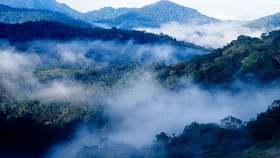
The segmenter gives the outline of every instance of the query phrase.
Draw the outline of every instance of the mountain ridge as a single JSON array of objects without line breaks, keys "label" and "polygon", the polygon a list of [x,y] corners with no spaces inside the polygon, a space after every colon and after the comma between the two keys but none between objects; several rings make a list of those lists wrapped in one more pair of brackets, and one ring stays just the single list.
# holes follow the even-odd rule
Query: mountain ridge
[{"label": "mountain ridge", "polygon": [[16,8],[21,8],[36,9],[51,10],[49,11],[59,12],[67,15],[72,17],[76,19],[82,18],[82,14],[75,10],[63,3],[59,3],[55,0],[11,0],[1,0],[0,3],[1,4],[7,5]]},{"label": "mountain ridge", "polygon": [[95,10],[84,13],[84,15],[88,16],[89,17],[94,21],[102,20],[107,19],[113,18],[129,12],[138,9],[136,8],[118,8],[108,7],[104,7],[98,10]]},{"label": "mountain ridge", "polygon": [[276,28],[280,28],[280,13],[277,13],[275,14],[263,17],[260,18],[249,22],[246,26],[251,27],[249,28],[260,29],[264,29],[268,31],[274,30]]},{"label": "mountain ridge", "polygon": [[[131,29],[143,27],[147,27],[158,28],[162,24],[173,22],[177,22],[183,24],[199,24],[197,25],[212,23],[219,22],[219,20],[211,17],[209,17],[200,13],[196,10],[191,8],[185,7],[175,3],[168,1],[164,0],[153,4],[147,5],[141,8],[133,9],[123,11],[127,13],[124,13],[110,19],[101,20],[91,19],[96,22],[106,24],[111,27],[118,27],[124,29]],[[137,19],[141,19],[139,24]],[[146,23],[142,20],[145,19]]]},{"label": "mountain ridge", "polygon": [[79,20],[77,20],[64,14],[47,10],[37,9],[17,8],[15,8],[5,5],[0,4],[0,22],[5,23],[13,24],[17,23],[21,23],[29,21],[34,21],[32,22],[45,20],[46,21],[51,21],[58,22],[74,26],[85,27],[92,27],[92,25]]}]

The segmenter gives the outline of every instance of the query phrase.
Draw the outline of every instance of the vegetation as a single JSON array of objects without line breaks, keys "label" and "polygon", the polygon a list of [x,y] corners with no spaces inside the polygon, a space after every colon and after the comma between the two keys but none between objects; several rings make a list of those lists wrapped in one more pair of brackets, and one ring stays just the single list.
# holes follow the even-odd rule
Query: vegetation
[{"label": "vegetation", "polygon": [[124,42],[133,41],[138,44],[169,44],[175,47],[178,47],[183,49],[187,48],[191,48],[202,51],[207,51],[206,49],[195,45],[190,43],[186,43],[175,39],[167,35],[156,35],[151,33],[147,33],[142,31],[127,31],[114,28],[113,29],[91,28],[85,28],[75,27],[55,22],[42,21],[38,22],[27,22],[20,24],[6,24],[0,23],[0,39],[4,39],[13,42],[23,42],[39,40],[53,40],[68,41],[77,39],[86,40],[92,40],[111,41]]},{"label": "vegetation", "polygon": [[89,24],[79,20],[74,19],[68,16],[61,13],[44,10],[33,9],[19,8],[14,8],[4,5],[0,5],[0,22],[5,23],[13,24],[26,22],[31,21],[35,22],[44,20],[47,21],[59,22],[65,24],[73,26],[84,27],[91,27],[93,26]]},{"label": "vegetation", "polygon": [[[157,135],[157,139],[154,145],[156,148],[155,153],[156,155],[164,153],[164,157],[204,157],[208,158],[213,157],[255,157],[253,156],[262,157],[273,157],[273,155],[279,154],[279,140],[280,132],[279,134],[280,121],[279,116],[280,104],[279,100],[273,103],[266,112],[259,114],[258,117],[254,120],[249,121],[247,125],[237,129],[226,129],[214,124],[203,124],[193,123],[185,127],[183,133],[178,136],[172,137],[165,136],[164,133]],[[267,155],[271,154],[271,156]]]},{"label": "vegetation", "polygon": [[240,36],[237,40],[233,41],[223,48],[214,50],[209,54],[202,55],[194,57],[189,61],[176,63],[169,66],[157,64],[153,65],[152,69],[157,74],[159,79],[166,85],[178,84],[178,78],[193,78],[194,81],[200,83],[205,87],[212,87],[214,84],[219,86],[223,85],[226,87],[239,80],[240,81],[254,83],[260,83],[260,85],[271,83],[275,83],[280,78],[280,49],[279,45],[280,39],[280,31],[273,31],[267,35],[263,35],[261,39],[244,36]]},{"label": "vegetation", "polygon": [[[250,121],[245,125],[239,128],[223,128],[217,124],[200,124],[195,122],[187,125],[181,134],[177,136],[168,136],[166,133],[162,132],[157,135],[153,145],[144,147],[137,150],[130,145],[118,143],[111,143],[104,145],[81,148],[76,157],[78,158],[89,157],[110,157],[111,154],[117,157],[121,156],[124,157],[138,157],[167,158],[171,157],[186,158],[212,158],[216,157],[223,158],[233,158],[237,157],[242,158],[251,158],[255,157],[259,158],[270,157],[278,157],[280,149],[279,130],[280,123],[279,118],[276,114],[279,114],[280,107],[279,100],[273,103],[266,111],[258,115],[256,119]],[[126,152],[122,153],[126,149],[131,149]],[[114,145],[118,144],[119,149]],[[269,137],[265,136],[269,135]]]},{"label": "vegetation", "polygon": [[157,157],[188,157],[192,158],[197,157],[223,157],[230,154],[240,152],[250,147],[251,143],[246,131],[242,129],[236,130],[222,128],[218,125],[214,124],[203,124],[193,123],[185,127],[183,133],[178,136],[172,137],[159,137],[164,134],[157,135],[157,139],[154,145],[155,151],[154,155],[163,155],[161,156],[154,156]]},{"label": "vegetation", "polygon": [[24,0],[26,1],[18,0],[12,0],[14,1],[6,0],[1,0],[0,3],[1,4],[10,6],[16,8],[25,8],[36,9],[47,10],[55,12],[59,12],[73,18],[77,19],[82,17],[81,13],[80,13],[77,11],[64,4],[62,4],[58,2],[55,0]]},{"label": "vegetation", "polygon": [[80,104],[63,101],[33,100],[29,99],[22,101],[12,96],[2,83],[0,93],[0,125],[1,129],[0,134],[0,155],[2,156],[6,155],[9,156],[14,155],[20,157],[30,157],[36,156],[40,157],[45,152],[54,144],[60,143],[67,140],[72,137],[75,132],[77,127],[82,124],[90,128],[99,129],[103,128],[107,125],[108,117],[103,114],[102,108],[100,105]]},{"label": "vegetation", "polygon": [[39,81],[45,82],[48,81],[58,79],[68,78],[72,78],[83,83],[84,84],[90,86],[94,84],[104,88],[106,87],[109,88],[117,84],[119,84],[119,81],[125,77],[125,76],[131,72],[136,71],[136,69],[140,67],[140,65],[134,62],[131,62],[127,63],[117,64],[113,64],[102,66],[96,66],[88,67],[84,69],[72,69],[74,68],[55,69],[39,70],[34,73],[34,76],[39,79]]},{"label": "vegetation", "polygon": [[[214,50],[209,54],[197,56],[188,61],[179,62],[168,66],[163,63],[157,63],[147,66],[133,62],[119,63],[108,63],[102,66],[97,64],[83,67],[70,65],[49,65],[36,69],[32,74],[41,84],[52,80],[70,78],[75,80],[88,87],[95,85],[109,89],[115,86],[122,86],[126,83],[124,79],[129,72],[147,70],[153,73],[163,85],[173,89],[181,88],[180,80],[191,79],[207,88],[212,88],[216,86],[222,86],[226,88],[236,81],[251,83],[255,82],[265,86],[278,83],[280,66],[280,31],[273,31],[267,35],[263,35],[260,39],[243,36],[232,42],[223,48]],[[216,124],[203,124],[193,123],[185,127],[184,131],[178,136],[169,136],[163,132],[157,135],[154,144],[149,147],[144,147],[138,150],[131,145],[120,143],[108,143],[104,140],[99,146],[84,147],[75,157],[96,157],[105,155],[104,157],[191,157],[254,157],[261,156],[265,157],[279,155],[280,121],[280,101],[275,101],[266,112],[259,114],[256,119],[252,120],[240,128],[234,129],[223,128]],[[69,140],[79,125],[83,125],[100,130],[110,129],[111,118],[103,112],[104,105],[96,103],[64,101],[56,101],[45,99],[19,98],[12,94],[7,84],[0,82],[0,155],[4,157],[12,156],[19,157],[39,157],[53,145]],[[19,24],[0,24],[0,37],[9,41],[18,46],[24,46],[24,42],[38,40],[61,40],[59,41],[78,39],[101,40],[105,41],[114,40],[121,42],[132,40],[140,44],[146,43],[157,44],[167,43],[177,47],[188,47],[204,49],[191,44],[184,43],[165,35],[155,35],[139,31],[125,31],[117,29],[108,30],[96,28],[78,28],[54,22],[41,21],[36,23],[30,22]],[[22,87],[28,90],[32,87]],[[19,76],[19,83],[23,82]]]},{"label": "vegetation", "polygon": [[85,13],[85,17],[86,16],[93,22],[97,22],[97,21],[109,19],[114,18],[127,13],[136,9],[132,8],[119,8],[115,9],[111,7],[105,7],[103,8],[99,9],[101,10],[96,10]]},{"label": "vegetation", "polygon": [[251,21],[250,23],[245,26],[247,26],[254,29],[264,29],[268,31],[274,30],[275,28],[279,28],[280,24],[280,13],[276,13],[278,14],[271,15],[264,17],[261,18],[256,20]]},{"label": "vegetation", "polygon": [[[111,10],[111,14],[117,12],[117,14],[114,14],[114,17],[110,18],[107,17],[99,20],[92,18],[96,22],[106,24],[112,27],[116,26],[123,29],[128,29],[130,30],[136,28],[159,28],[160,25],[172,22],[175,22],[183,24],[194,24],[192,23],[201,24],[207,24],[212,23],[220,21],[218,20],[204,15],[193,9],[185,7],[169,1],[161,1],[154,4],[148,5],[138,9],[130,9],[124,8],[126,9]],[[109,14],[103,9],[96,13],[102,12],[106,15]]]}]

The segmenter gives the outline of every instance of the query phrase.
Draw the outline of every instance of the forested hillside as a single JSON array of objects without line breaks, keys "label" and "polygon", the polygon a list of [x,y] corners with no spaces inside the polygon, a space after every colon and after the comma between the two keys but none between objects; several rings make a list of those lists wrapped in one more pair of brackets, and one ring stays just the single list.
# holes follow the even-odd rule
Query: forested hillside
[{"label": "forested hillside", "polygon": [[[219,22],[219,20],[202,14],[197,11],[197,10],[179,5],[170,1],[163,0],[150,5],[145,6],[141,8],[121,9],[114,9],[108,14],[105,9],[88,14],[90,19],[94,22],[105,24],[111,27],[116,27],[124,29],[129,29],[129,30],[137,28],[159,28],[163,24],[171,23],[172,22],[176,22],[182,24],[198,24],[196,25],[209,24]],[[101,19],[91,14],[103,12],[105,18]],[[107,15],[110,15],[115,12],[123,14],[116,14],[111,18],[107,17]]]},{"label": "forested hillside", "polygon": [[179,41],[167,35],[162,34],[160,35],[156,35],[151,33],[147,33],[142,31],[129,31],[113,28],[114,29],[91,28],[85,28],[75,27],[55,22],[41,21],[39,22],[28,22],[21,24],[11,25],[13,24],[6,24],[0,23],[1,30],[0,31],[0,38],[8,40],[14,42],[22,42],[36,40],[72,40],[79,39],[83,40],[87,39],[94,40],[102,40],[106,41],[115,40],[121,42],[126,42],[130,40],[140,44],[150,43],[151,44],[169,44],[180,47],[186,47],[195,48],[203,50],[207,50],[205,49],[190,43]]},{"label": "forested hillside", "polygon": [[264,29],[269,31],[277,29],[279,29],[280,25],[280,13],[276,13],[276,14],[271,15],[257,19],[250,22],[246,25],[254,29]]},{"label": "forested hillside", "polygon": [[194,57],[188,62],[181,62],[167,66],[158,64],[154,65],[155,71],[159,76],[163,83],[168,84],[172,83],[173,81],[178,82],[177,78],[186,78],[190,77],[194,79],[195,82],[201,83],[206,86],[213,85],[231,84],[238,80],[241,81],[254,83],[255,82],[263,84],[278,82],[280,75],[280,62],[279,58],[280,52],[280,31],[272,31],[268,35],[264,35],[260,38],[253,38],[246,36],[241,36],[236,40],[220,49],[213,50],[212,53],[207,54]]},{"label": "forested hillside", "polygon": [[[4,157],[41,157],[49,153],[54,147],[72,142],[82,128],[92,133],[92,141],[98,140],[99,144],[91,145],[78,144],[75,148],[77,152],[72,157],[82,158],[87,157],[212,157],[266,157],[279,155],[279,101],[275,101],[266,111],[238,128],[225,128],[216,123],[193,123],[186,126],[184,130],[173,135],[158,131],[153,144],[140,147],[136,147],[128,143],[109,140],[106,134],[113,135],[115,131],[125,132],[127,128],[131,130],[140,128],[146,130],[141,122],[147,121],[159,129],[166,124],[174,124],[181,120],[168,118],[168,112],[190,111],[189,116],[184,113],[178,113],[180,118],[200,116],[213,115],[220,112],[220,106],[213,103],[236,105],[221,112],[223,113],[234,112],[233,108],[245,110],[245,105],[254,107],[257,102],[247,102],[248,97],[255,96],[264,100],[269,96],[263,97],[259,94],[273,94],[278,92],[280,63],[280,31],[274,31],[257,38],[242,36],[222,48],[210,51],[189,43],[180,42],[173,38],[165,35],[156,35],[139,31],[126,31],[114,28],[110,30],[95,28],[80,28],[54,22],[28,22],[21,24],[0,24],[0,121],[0,154]],[[179,55],[190,53],[190,49],[195,50],[196,56],[192,58],[177,58],[170,64],[155,59],[166,59],[171,54],[179,52]],[[276,87],[271,91],[260,89],[261,93],[256,93],[247,92],[246,88],[238,87],[239,91],[235,91],[235,82],[252,85],[257,89],[261,87]],[[220,102],[214,101],[217,93],[222,93]],[[246,91],[246,95],[238,97],[238,92]],[[156,111],[160,113],[151,113],[150,117],[143,117],[145,114]],[[135,141],[140,139],[134,135],[128,135]],[[194,104],[189,104],[196,99],[200,101]],[[172,49],[164,55],[164,50]],[[148,57],[150,62],[143,62]],[[228,97],[233,103],[227,102]],[[206,113],[213,108],[212,113]],[[150,58],[149,54],[156,54]],[[240,98],[244,100],[236,102]],[[252,111],[244,111],[248,114]],[[200,108],[195,112],[196,107]],[[111,60],[113,56],[116,60]],[[101,133],[102,137],[97,136]]]},{"label": "forested hillside", "polygon": [[59,3],[55,0],[11,0],[1,0],[0,3],[1,4],[7,5],[15,8],[19,8],[38,9],[45,10],[62,13],[67,15],[76,19],[79,18],[81,18],[81,13],[71,8],[65,4]]},{"label": "forested hillside", "polygon": [[58,22],[73,26],[82,27],[91,27],[93,26],[89,24],[79,20],[77,20],[61,13],[49,11],[47,10],[31,9],[21,8],[14,8],[4,5],[0,5],[0,22],[3,23],[13,24],[27,22],[33,21],[33,22],[45,20],[45,21],[49,21]]}]

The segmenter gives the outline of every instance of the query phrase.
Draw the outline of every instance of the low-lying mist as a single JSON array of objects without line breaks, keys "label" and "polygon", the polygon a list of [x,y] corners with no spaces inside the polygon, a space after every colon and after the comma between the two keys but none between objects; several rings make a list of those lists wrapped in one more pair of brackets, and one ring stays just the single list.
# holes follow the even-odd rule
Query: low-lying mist
[{"label": "low-lying mist", "polygon": [[[85,41],[75,41],[66,43],[58,42],[38,41],[33,43],[29,43],[25,49],[18,49],[12,46],[3,46],[0,51],[0,82],[5,84],[14,95],[20,99],[38,99],[45,100],[83,103],[84,102],[90,103],[101,102],[103,106],[105,115],[110,116],[111,126],[108,130],[92,132],[85,127],[82,127],[78,130],[75,138],[68,142],[54,146],[47,157],[75,157],[76,153],[83,147],[98,144],[101,139],[108,138],[112,141],[128,143],[138,147],[151,144],[157,134],[163,131],[170,135],[180,133],[183,127],[194,121],[201,123],[207,123],[212,122],[217,123],[225,117],[232,115],[245,121],[252,119],[259,113],[265,110],[272,101],[280,97],[280,87],[275,87],[257,88],[257,86],[244,84],[242,90],[236,94],[226,90],[206,90],[201,88],[190,80],[184,82],[185,88],[176,91],[168,89],[159,83],[155,76],[145,68],[149,63],[163,61],[167,63],[173,63],[179,60],[175,54],[185,53],[188,57],[188,51],[179,50],[167,45],[160,46],[136,45],[130,42],[124,45],[119,44],[112,42],[105,42],[97,41],[93,42]],[[78,80],[67,76],[46,81],[40,81],[34,74],[35,71],[48,69],[74,67],[78,65],[77,69],[85,70],[87,66],[95,66],[99,63],[115,61],[126,61],[127,57],[138,62],[145,58],[149,62],[142,62],[142,65],[126,75],[110,88],[106,89],[95,84],[86,84]],[[201,54],[194,51],[190,54],[194,53]]]},{"label": "low-lying mist", "polygon": [[201,123],[219,123],[222,118],[232,115],[245,121],[248,121],[253,118],[259,113],[265,111],[272,101],[280,97],[280,93],[279,87],[275,87],[259,89],[245,84],[242,90],[237,95],[225,90],[215,91],[201,89],[195,84],[191,82],[185,83],[187,88],[177,91],[168,90],[160,85],[149,72],[136,73],[133,78],[128,80],[125,87],[114,87],[110,95],[105,97],[105,112],[112,117],[113,125],[112,130],[104,133],[90,133],[85,130],[80,133],[69,143],[59,146],[53,150],[52,157],[59,157],[61,156],[72,157],[84,146],[99,145],[101,139],[107,138],[114,142],[120,142],[132,144],[137,147],[151,144],[155,139],[155,135],[163,131],[170,135],[174,133],[176,135],[180,134],[185,126],[195,121]]},{"label": "low-lying mist", "polygon": [[253,37],[260,37],[261,34],[267,31],[260,29],[253,29],[245,26],[246,23],[237,21],[223,21],[225,22],[216,23],[201,25],[187,25],[181,24],[174,22],[166,24],[163,24],[160,28],[156,29],[146,28],[136,28],[139,30],[144,30],[148,32],[157,33],[157,34],[162,33],[167,34],[179,40],[183,40],[184,41],[193,43],[197,45],[203,46],[209,48],[218,48],[223,46],[229,43],[233,40],[237,39],[237,37],[241,35],[245,35]]},{"label": "low-lying mist", "polygon": [[[131,41],[126,43],[120,43],[113,41],[87,41],[75,40],[66,42],[60,41],[35,41],[23,43],[21,44],[11,45],[6,41],[0,41],[0,81],[13,90],[15,96],[22,98],[26,98],[56,100],[73,99],[86,100],[91,97],[91,92],[97,93],[95,92],[103,88],[96,85],[91,86],[83,85],[74,79],[68,76],[53,80],[50,80],[42,82],[35,75],[35,71],[52,70],[54,74],[57,69],[84,70],[90,67],[100,67],[112,64],[118,64],[136,62],[140,65],[144,66],[156,62],[162,62],[169,64],[183,60],[187,60],[196,55],[207,53],[207,52],[190,48],[177,48],[167,44],[161,45],[143,45],[135,44]],[[61,71],[56,72],[60,73]]]},{"label": "low-lying mist", "polygon": [[51,58],[53,63],[58,61],[62,64],[82,64],[83,66],[91,64],[108,62],[109,63],[124,63],[129,61],[133,61],[141,63],[162,62],[169,64],[182,60],[188,60],[192,57],[196,55],[202,54],[209,53],[208,51],[204,50],[187,47],[175,47],[171,45],[167,44],[143,44],[145,45],[136,44],[131,41],[125,43],[121,43],[113,41],[82,41],[76,40],[67,42],[55,41],[37,41],[33,42],[25,43],[17,47],[22,48],[28,49],[23,52],[29,54],[31,53],[40,54],[44,61]]}]

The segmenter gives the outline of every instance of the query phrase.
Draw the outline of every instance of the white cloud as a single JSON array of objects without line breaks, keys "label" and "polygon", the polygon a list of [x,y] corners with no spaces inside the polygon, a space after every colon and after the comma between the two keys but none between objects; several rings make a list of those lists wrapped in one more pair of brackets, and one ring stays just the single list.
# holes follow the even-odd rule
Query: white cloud
[{"label": "white cloud", "polygon": [[216,14],[212,16],[215,17],[213,18],[224,20],[238,20],[238,18],[234,16],[230,15]]},{"label": "white cloud", "polygon": [[39,59],[36,55],[20,54],[13,50],[7,49],[5,50],[0,50],[0,72],[9,73],[20,73],[18,72],[24,73],[28,70],[33,69],[39,61]]},{"label": "white cloud", "polygon": [[156,29],[146,28],[138,28],[138,30],[144,30],[148,32],[157,33],[157,34],[162,33],[167,34],[178,39],[178,40],[182,40],[188,42],[194,43],[194,44],[206,47],[215,48],[221,47],[234,40],[239,36],[242,35],[247,35],[253,37],[259,37],[262,33],[266,31],[262,30],[253,30],[242,25],[245,23],[232,21],[233,22],[225,22],[217,23],[202,25],[187,25],[175,23],[175,22],[167,24],[163,24],[160,28]]},{"label": "white cloud", "polygon": [[127,142],[139,146],[151,143],[155,135],[162,131],[166,132],[170,135],[174,133],[178,134],[182,130],[184,126],[196,121],[202,123],[220,123],[221,119],[227,116],[232,115],[245,121],[247,121],[255,117],[257,113],[264,111],[271,102],[279,97],[279,89],[275,88],[259,89],[254,88],[244,85],[244,89],[237,94],[233,94],[228,91],[221,90],[214,93],[210,91],[202,89],[191,83],[186,83],[186,88],[180,91],[170,91],[158,85],[150,73],[140,73],[138,78],[133,78],[129,87],[123,88],[118,88],[113,97],[107,98],[109,106],[106,110],[108,110],[112,116],[120,116],[120,122],[114,122],[116,127],[114,132],[111,133],[111,138],[123,142]]},{"label": "white cloud", "polygon": [[222,90],[213,92],[203,89],[192,83],[186,83],[186,88],[179,91],[171,91],[164,88],[159,85],[152,75],[146,72],[135,73],[126,83],[125,87],[114,87],[113,94],[108,95],[106,98],[107,103],[105,107],[105,113],[112,117],[111,129],[107,131],[97,132],[91,132],[80,130],[77,136],[71,142],[57,146],[51,152],[51,157],[73,157],[82,147],[87,146],[99,145],[100,141],[104,138],[108,138],[112,141],[130,143],[138,147],[151,144],[155,139],[155,135],[161,132],[165,132],[171,136],[173,132],[177,135],[181,133],[185,126],[195,121],[202,123],[220,123],[220,120],[230,115],[241,119],[247,121],[255,117],[257,113],[265,111],[272,101],[279,98],[279,87],[258,89],[244,84],[242,91],[236,94],[232,94],[231,92]]},{"label": "white cloud", "polygon": [[87,98],[85,94],[86,90],[80,85],[76,83],[72,83],[53,81],[55,82],[49,83],[51,84],[41,85],[36,91],[33,95],[36,97],[43,99],[54,100],[66,101],[71,100],[77,101],[78,100],[83,100]]}]

